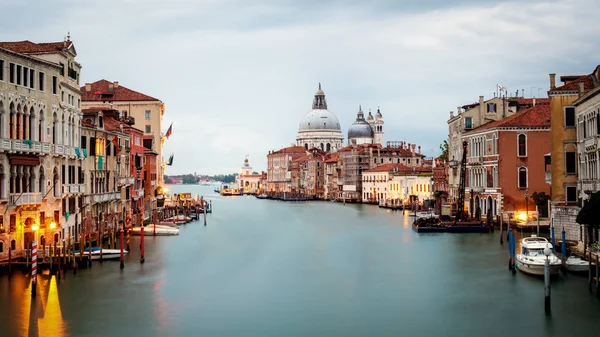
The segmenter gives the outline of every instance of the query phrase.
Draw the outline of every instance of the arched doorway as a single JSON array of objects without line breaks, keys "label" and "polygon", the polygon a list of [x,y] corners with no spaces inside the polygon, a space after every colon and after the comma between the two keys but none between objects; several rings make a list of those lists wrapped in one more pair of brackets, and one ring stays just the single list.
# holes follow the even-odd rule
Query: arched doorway
[{"label": "arched doorway", "polygon": [[493,213],[492,214],[492,215],[496,215],[494,213],[494,208],[492,207],[493,203],[491,196],[489,196],[488,195],[486,205],[487,203],[486,211],[486,215],[489,212]]}]

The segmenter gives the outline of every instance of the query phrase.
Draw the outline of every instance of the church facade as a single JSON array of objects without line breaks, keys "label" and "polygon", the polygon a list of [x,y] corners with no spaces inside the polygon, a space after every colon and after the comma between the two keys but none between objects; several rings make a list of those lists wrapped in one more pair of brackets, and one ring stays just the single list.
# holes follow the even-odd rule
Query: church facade
[{"label": "church facade", "polygon": [[307,149],[317,148],[327,152],[335,152],[343,146],[343,137],[339,121],[337,117],[328,110],[325,95],[319,83],[319,88],[314,96],[312,108],[304,117],[300,123],[296,141],[297,146],[301,146]]}]

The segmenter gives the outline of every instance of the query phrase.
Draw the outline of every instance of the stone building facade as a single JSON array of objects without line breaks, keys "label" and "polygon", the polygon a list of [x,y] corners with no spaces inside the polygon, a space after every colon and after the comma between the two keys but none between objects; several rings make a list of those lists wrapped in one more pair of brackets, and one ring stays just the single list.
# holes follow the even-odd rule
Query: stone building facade
[{"label": "stone building facade", "polygon": [[320,84],[314,96],[312,108],[303,118],[299,126],[299,130],[296,139],[297,146],[301,146],[307,149],[318,148],[326,152],[335,152],[343,146],[343,136],[338,118],[331,112],[328,109],[326,98]]}]

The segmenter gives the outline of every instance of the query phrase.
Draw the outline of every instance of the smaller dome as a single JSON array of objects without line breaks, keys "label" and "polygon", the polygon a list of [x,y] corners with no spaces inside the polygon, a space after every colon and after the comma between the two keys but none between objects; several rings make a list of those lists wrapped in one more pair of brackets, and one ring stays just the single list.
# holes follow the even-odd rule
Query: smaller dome
[{"label": "smaller dome", "polygon": [[367,121],[373,121],[374,119],[372,114],[370,110],[369,111],[369,115],[368,113]]},{"label": "smaller dome", "polygon": [[374,132],[369,123],[365,121],[363,112],[359,105],[359,110],[357,114],[357,120],[352,124],[348,130],[348,139],[359,138],[374,138]]},{"label": "smaller dome", "polygon": [[379,107],[378,107],[376,115],[376,117],[378,120],[382,119],[382,115],[380,111]]}]

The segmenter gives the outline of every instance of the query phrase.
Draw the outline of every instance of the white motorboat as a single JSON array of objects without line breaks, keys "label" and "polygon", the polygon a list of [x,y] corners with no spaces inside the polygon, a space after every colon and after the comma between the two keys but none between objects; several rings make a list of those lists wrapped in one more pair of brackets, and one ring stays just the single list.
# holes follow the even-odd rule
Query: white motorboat
[{"label": "white motorboat", "polygon": [[[578,272],[587,272],[589,269],[589,262],[578,256],[573,255],[568,257],[565,263],[566,265],[566,269],[571,272],[577,273]],[[593,267],[596,264],[592,263]]]},{"label": "white motorboat", "polygon": [[436,217],[436,216],[433,212],[427,211],[425,212],[416,212],[416,219],[424,218],[426,219]]},{"label": "white motorboat", "polygon": [[[532,275],[544,275],[544,271],[546,259],[547,258],[544,253],[544,248],[553,248],[546,238],[536,236],[535,234],[530,237],[526,237],[521,240],[521,253],[516,255],[516,267],[523,272]],[[562,264],[560,259],[553,253],[549,256],[550,272],[552,274],[557,274],[560,270]]]},{"label": "white motorboat", "polygon": [[[101,255],[103,260],[116,260],[120,259],[120,253],[121,253],[120,249],[108,249],[102,248],[102,255],[100,253],[100,247],[92,247],[91,255],[88,249],[85,249],[83,253],[84,256],[91,256],[91,260],[100,260]],[[122,254],[126,255],[128,254],[128,250],[124,250]],[[78,256],[80,252],[78,250],[74,252]]]},{"label": "white motorboat", "polygon": [[[151,224],[144,227],[144,236],[162,236],[179,235],[179,229],[177,228],[167,226],[155,225]],[[141,227],[135,227],[131,230],[133,235],[141,235]]]}]

